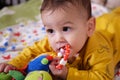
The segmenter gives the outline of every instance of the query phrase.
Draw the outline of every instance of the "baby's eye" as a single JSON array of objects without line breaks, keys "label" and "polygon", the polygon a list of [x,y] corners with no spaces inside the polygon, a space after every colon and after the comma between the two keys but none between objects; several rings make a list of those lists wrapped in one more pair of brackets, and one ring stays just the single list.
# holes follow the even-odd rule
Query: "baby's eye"
[{"label": "baby's eye", "polygon": [[55,31],[52,29],[47,29],[46,32],[49,33],[53,33]]},{"label": "baby's eye", "polygon": [[63,31],[69,31],[70,29],[70,27],[63,27]]}]

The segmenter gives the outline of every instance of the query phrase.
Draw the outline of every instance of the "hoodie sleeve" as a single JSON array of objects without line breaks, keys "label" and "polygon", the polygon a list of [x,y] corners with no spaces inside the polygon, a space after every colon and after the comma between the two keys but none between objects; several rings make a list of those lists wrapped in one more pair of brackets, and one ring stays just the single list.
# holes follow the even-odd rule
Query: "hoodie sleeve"
[{"label": "hoodie sleeve", "polygon": [[[49,55],[52,49],[49,44],[47,37],[46,36],[43,40],[36,42],[35,42],[33,46],[28,47],[22,50],[24,51],[20,52],[18,56],[14,58],[9,62],[7,63],[14,65],[12,66],[16,66],[18,68],[22,68],[27,65],[30,60],[43,53],[45,53],[49,52]],[[52,56],[52,53],[51,54]]]}]

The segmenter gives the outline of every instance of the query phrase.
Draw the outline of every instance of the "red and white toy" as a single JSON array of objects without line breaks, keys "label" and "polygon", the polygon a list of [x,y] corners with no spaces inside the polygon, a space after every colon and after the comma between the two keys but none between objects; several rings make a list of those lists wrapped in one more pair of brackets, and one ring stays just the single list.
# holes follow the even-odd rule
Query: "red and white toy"
[{"label": "red and white toy", "polygon": [[61,47],[59,54],[58,52],[58,57],[63,57],[60,61],[58,65],[55,67],[58,69],[62,69],[62,67],[66,65],[68,58],[68,57],[70,53],[70,45],[67,44],[64,49],[62,48]]}]

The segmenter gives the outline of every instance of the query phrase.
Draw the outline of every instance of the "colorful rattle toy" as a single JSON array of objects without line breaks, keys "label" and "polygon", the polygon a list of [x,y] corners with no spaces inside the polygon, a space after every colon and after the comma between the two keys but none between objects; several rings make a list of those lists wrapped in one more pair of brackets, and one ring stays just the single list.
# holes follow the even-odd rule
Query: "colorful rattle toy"
[{"label": "colorful rattle toy", "polygon": [[58,69],[62,69],[62,67],[66,65],[68,58],[68,57],[70,53],[70,45],[67,44],[64,49],[62,48],[61,47],[59,54],[58,52],[58,57],[63,57],[60,61],[60,63],[55,67]]}]

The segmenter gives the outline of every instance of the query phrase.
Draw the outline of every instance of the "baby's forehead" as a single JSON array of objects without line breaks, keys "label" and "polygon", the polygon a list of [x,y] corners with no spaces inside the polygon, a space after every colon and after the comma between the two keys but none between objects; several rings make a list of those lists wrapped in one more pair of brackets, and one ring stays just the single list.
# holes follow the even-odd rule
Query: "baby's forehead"
[{"label": "baby's forehead", "polygon": [[42,14],[44,10],[45,11],[52,10],[54,13],[54,11],[59,9],[60,10],[61,9],[65,11],[70,10],[70,9],[74,11],[75,11],[74,9],[76,8],[76,13],[77,12],[81,13],[79,14],[85,17],[82,18],[86,18],[86,16],[88,20],[91,16],[91,4],[90,0],[43,0],[43,3],[40,10]]},{"label": "baby's forehead", "polygon": [[57,9],[57,11],[56,9],[53,13],[51,10],[44,12],[43,11],[42,18],[43,24],[47,27],[55,27],[64,26],[62,25],[66,26],[64,25],[70,26],[77,25],[79,23],[83,24],[84,22],[85,20],[86,22],[86,18],[81,15],[83,14],[78,13],[80,12],[74,9],[62,10]]},{"label": "baby's forehead", "polygon": [[85,9],[79,6],[79,7],[72,4],[68,4],[67,6],[62,5],[56,8],[53,8],[52,10],[52,8],[44,10],[41,14],[45,14],[49,12],[49,15],[56,13],[54,14],[64,13],[67,17],[68,15],[73,13],[75,16],[77,14],[82,17],[84,16],[85,18],[87,15],[87,13]]}]

